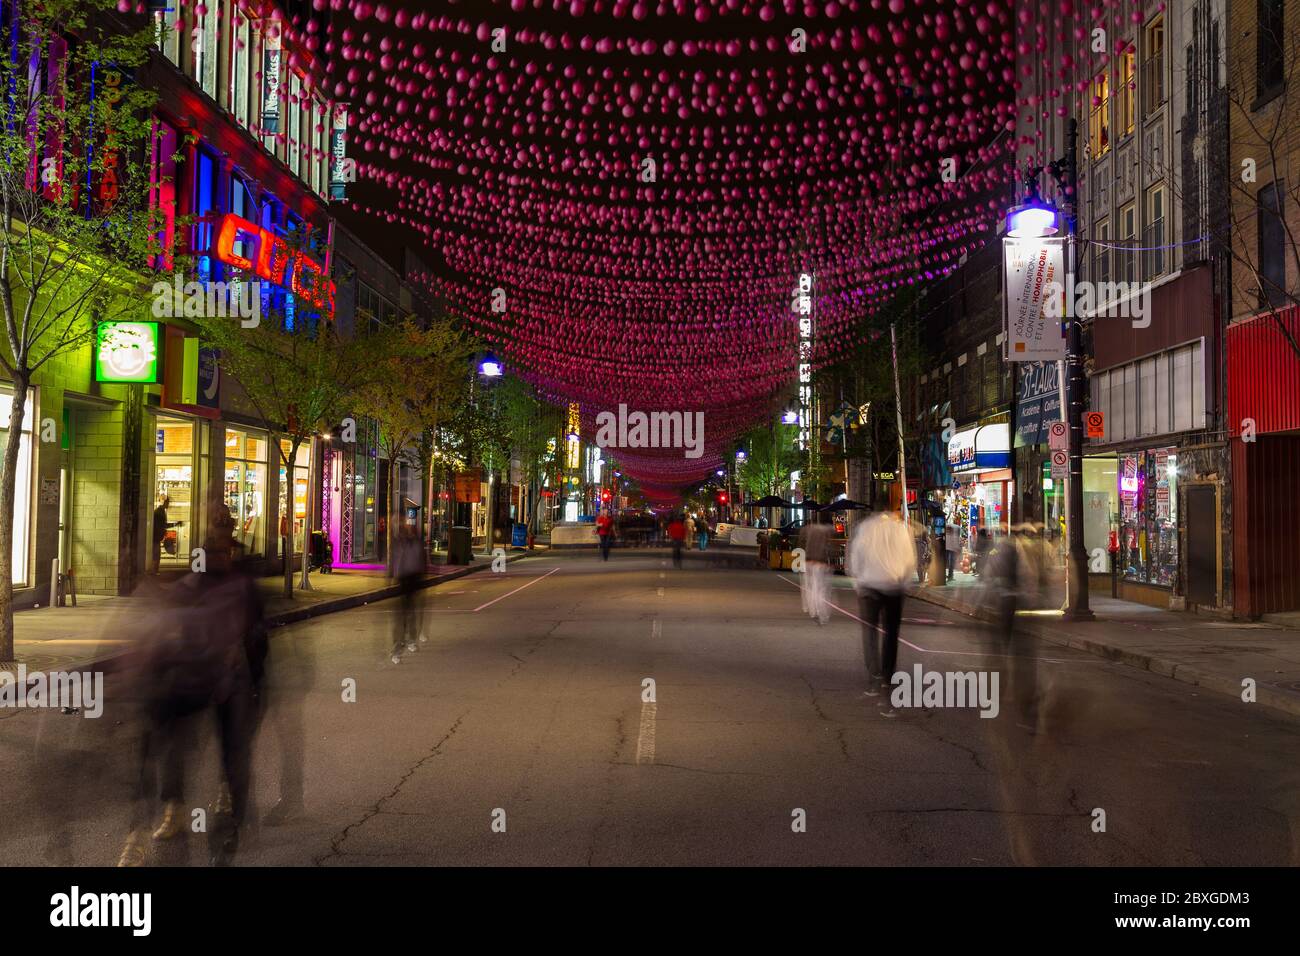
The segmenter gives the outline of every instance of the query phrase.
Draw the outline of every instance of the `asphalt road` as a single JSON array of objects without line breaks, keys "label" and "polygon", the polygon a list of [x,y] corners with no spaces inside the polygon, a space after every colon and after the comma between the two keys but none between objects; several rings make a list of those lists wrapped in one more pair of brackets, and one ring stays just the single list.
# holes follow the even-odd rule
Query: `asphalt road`
[{"label": "asphalt road", "polygon": [[[237,862],[255,865],[703,865],[1292,864],[1300,862],[1300,723],[1222,696],[1059,647],[1029,644],[1046,697],[1039,734],[1026,732],[1008,698],[992,720],[969,708],[910,709],[889,720],[862,694],[864,675],[856,604],[844,578],[835,583],[839,611],[824,628],[802,614],[795,576],[785,573],[692,566],[674,571],[665,554],[616,552],[608,564],[591,555],[544,555],[443,585],[425,595],[426,642],[395,665],[388,654],[398,604],[387,601],[280,629],[272,640],[271,709],[256,740],[254,798],[263,811],[277,799],[283,760],[302,763],[306,813],[283,825],[247,827]],[[97,721],[50,711],[0,711],[0,858],[10,864],[114,864],[129,829],[129,796],[137,776],[139,721],[110,678],[108,705]],[[905,605],[901,668],[1007,671],[1012,663],[988,630],[952,612],[912,599]],[[205,720],[190,760],[187,807],[208,805],[217,788],[215,733]],[[206,865],[204,835],[187,834],[152,848],[150,863]]]}]

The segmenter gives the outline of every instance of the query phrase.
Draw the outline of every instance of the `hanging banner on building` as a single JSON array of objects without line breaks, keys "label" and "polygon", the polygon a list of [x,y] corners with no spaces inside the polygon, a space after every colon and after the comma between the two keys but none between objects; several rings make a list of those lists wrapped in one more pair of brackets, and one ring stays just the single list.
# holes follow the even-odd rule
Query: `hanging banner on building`
[{"label": "hanging banner on building", "polygon": [[1063,240],[1054,238],[1016,239],[1003,239],[1004,316],[1003,321],[1003,356],[1008,361],[1020,362],[1065,360],[1066,344],[1061,319],[1043,315],[1049,294],[1063,296]]},{"label": "hanging banner on building", "polygon": [[355,182],[355,160],[346,156],[346,138],[348,119],[348,112],[346,106],[336,105],[333,111],[333,120],[330,137],[330,198],[334,200],[345,199],[346,183]]},{"label": "hanging banner on building", "polygon": [[279,131],[282,56],[280,26],[276,21],[267,21],[263,46],[263,63],[262,76],[264,89],[261,116],[261,127],[263,132],[274,134]]},{"label": "hanging banner on building", "polygon": [[1060,383],[1059,366],[1054,362],[1025,362],[1017,367],[1017,390],[1015,447],[1038,445],[1048,441],[1052,425],[1061,420]]}]

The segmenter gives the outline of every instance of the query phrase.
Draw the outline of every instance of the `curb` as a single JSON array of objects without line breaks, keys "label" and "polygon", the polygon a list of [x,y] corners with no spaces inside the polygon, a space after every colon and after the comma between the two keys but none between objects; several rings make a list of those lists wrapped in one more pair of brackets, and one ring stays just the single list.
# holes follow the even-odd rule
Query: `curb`
[{"label": "curb", "polygon": [[[276,629],[294,623],[398,596],[400,592],[400,586],[395,584],[275,614],[267,615],[264,621],[268,629],[268,637],[273,639]],[[99,670],[109,672],[119,669],[133,656],[134,650],[123,650],[85,663],[67,666],[61,669],[79,672]],[[490,561],[471,564],[452,572],[426,578],[418,584],[421,590],[433,588],[445,582],[459,579],[490,567]],[[507,563],[518,561],[532,555],[525,553],[506,556]]]},{"label": "curb", "polygon": [[[1053,633],[1042,625],[1028,621],[1023,624],[1025,632],[1044,642],[1085,652],[1111,661],[1236,698],[1241,699],[1242,687],[1240,681],[1209,673],[1191,666],[1142,652],[1129,650],[1084,637],[1072,636],[1063,637]],[[1300,695],[1278,691],[1257,679],[1256,703],[1267,709],[1290,716],[1300,716]],[[932,592],[918,590],[910,593],[913,597],[987,623],[994,623],[997,617],[991,613],[942,600]]]}]

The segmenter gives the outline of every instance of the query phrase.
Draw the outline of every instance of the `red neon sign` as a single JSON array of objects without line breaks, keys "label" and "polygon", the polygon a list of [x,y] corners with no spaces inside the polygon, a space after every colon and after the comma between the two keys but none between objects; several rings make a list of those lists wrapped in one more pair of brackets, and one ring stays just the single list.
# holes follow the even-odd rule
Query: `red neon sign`
[{"label": "red neon sign", "polygon": [[[293,253],[283,239],[234,214],[224,214],[218,221],[211,254],[219,260],[241,270],[248,270],[277,286],[285,286],[286,273],[292,263],[292,273],[289,287],[293,293],[332,316],[334,311],[335,283],[327,278],[322,266],[301,252]],[[241,242],[246,250],[251,245],[255,250],[255,259],[235,252],[235,242]]]}]

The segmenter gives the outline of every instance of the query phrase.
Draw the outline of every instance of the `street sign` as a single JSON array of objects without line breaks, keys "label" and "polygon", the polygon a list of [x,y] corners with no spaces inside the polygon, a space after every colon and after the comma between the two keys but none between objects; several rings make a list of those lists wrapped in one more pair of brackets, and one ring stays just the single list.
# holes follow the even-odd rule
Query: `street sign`
[{"label": "street sign", "polygon": [[1053,450],[1051,453],[1051,476],[1054,480],[1067,478],[1069,461],[1068,452],[1064,450]]},{"label": "street sign", "polygon": [[1104,413],[1099,411],[1091,411],[1086,414],[1085,418],[1086,436],[1090,439],[1103,439],[1105,436],[1104,417]]},{"label": "street sign", "polygon": [[1049,430],[1049,448],[1053,450],[1062,449],[1066,449],[1068,445],[1068,427],[1066,423],[1061,421],[1050,423]]}]

